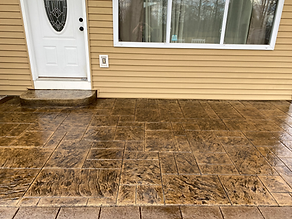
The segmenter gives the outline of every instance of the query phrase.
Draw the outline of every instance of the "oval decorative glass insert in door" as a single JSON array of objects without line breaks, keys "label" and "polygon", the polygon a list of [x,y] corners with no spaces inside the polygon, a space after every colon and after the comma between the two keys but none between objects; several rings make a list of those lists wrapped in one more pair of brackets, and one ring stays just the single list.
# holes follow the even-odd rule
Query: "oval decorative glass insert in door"
[{"label": "oval decorative glass insert in door", "polygon": [[44,0],[44,3],[48,19],[52,26],[57,32],[61,32],[63,29],[65,25],[67,17],[67,0]]}]

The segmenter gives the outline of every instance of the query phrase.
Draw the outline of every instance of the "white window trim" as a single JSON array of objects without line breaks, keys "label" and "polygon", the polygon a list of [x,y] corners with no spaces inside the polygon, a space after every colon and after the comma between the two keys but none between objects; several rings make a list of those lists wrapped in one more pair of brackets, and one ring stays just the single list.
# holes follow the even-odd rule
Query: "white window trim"
[{"label": "white window trim", "polygon": [[[116,47],[131,47],[154,48],[187,48],[210,49],[229,49],[252,50],[274,50],[280,23],[282,13],[284,5],[284,0],[279,0],[277,9],[270,41],[270,45],[259,45],[237,44],[223,44],[223,40],[221,36],[220,42],[221,44],[202,44],[180,43],[170,43],[170,36],[167,30],[167,43],[159,43],[137,42],[119,42],[119,18],[118,14],[119,14],[118,0],[113,0],[113,23],[114,45]],[[226,9],[230,0],[226,0],[225,9]],[[225,11],[224,18],[227,19],[227,11]],[[226,25],[223,25],[222,30],[224,31]],[[168,6],[168,12],[172,8]],[[167,24],[167,29],[169,29],[169,24]],[[168,13],[167,16],[172,16]],[[170,19],[167,20],[170,21]]]},{"label": "white window trim", "polygon": [[228,13],[230,0],[226,0],[225,3],[224,12],[221,31],[220,41],[220,45],[223,44],[224,44],[225,34],[227,22]]}]

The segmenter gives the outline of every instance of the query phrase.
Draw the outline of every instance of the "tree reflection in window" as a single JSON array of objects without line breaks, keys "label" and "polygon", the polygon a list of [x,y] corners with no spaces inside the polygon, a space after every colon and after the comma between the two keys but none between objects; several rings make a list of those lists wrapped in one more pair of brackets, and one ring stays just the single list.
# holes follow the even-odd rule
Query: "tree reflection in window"
[{"label": "tree reflection in window", "polygon": [[[163,43],[210,44],[235,44],[240,45],[244,44],[255,45],[269,45],[271,38],[279,0],[118,0],[119,8],[119,42],[146,42]],[[170,37],[167,40],[166,36]]]}]

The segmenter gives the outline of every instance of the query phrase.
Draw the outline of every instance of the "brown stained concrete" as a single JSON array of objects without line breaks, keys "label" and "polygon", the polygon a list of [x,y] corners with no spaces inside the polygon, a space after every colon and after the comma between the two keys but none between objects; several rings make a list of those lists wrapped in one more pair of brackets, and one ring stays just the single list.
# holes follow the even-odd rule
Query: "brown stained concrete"
[{"label": "brown stained concrete", "polygon": [[4,95],[0,95],[0,102],[5,102],[3,100],[8,96]]},{"label": "brown stained concrete", "polygon": [[292,209],[291,207],[232,207],[221,206],[223,207],[213,206],[135,206],[126,206],[104,207],[75,207],[65,206],[63,207],[0,207],[0,219],[31,219],[38,218],[66,219],[64,218],[77,219],[83,218],[90,219],[168,219],[247,219],[245,218],[254,219],[291,219]]},{"label": "brown stained concrete", "polygon": [[[214,218],[232,218],[236,214],[252,214],[259,218],[263,217],[270,212],[276,212],[280,206],[292,207],[292,114],[289,101],[233,101],[187,100],[123,99],[101,99],[87,107],[22,107],[19,98],[14,98],[0,105],[0,203],[2,214],[13,215],[17,213],[22,218],[30,213],[28,207],[42,207],[54,218],[58,214],[60,218],[70,215],[69,209],[58,209],[62,206],[71,207],[84,207],[102,219],[118,213],[128,218],[136,218],[142,215],[146,218],[157,218],[152,215],[164,215],[159,218],[195,218],[210,214]],[[197,206],[209,206],[205,213]],[[118,209],[104,208],[106,206],[122,206]],[[130,206],[134,210],[129,213],[124,206]],[[81,214],[85,209],[79,209],[76,214]],[[93,207],[102,207],[100,211]],[[155,209],[155,206],[164,207]]]},{"label": "brown stained concrete", "polygon": [[96,100],[97,92],[98,91],[82,90],[29,90],[24,93],[20,95],[20,101],[22,105],[29,106],[87,106],[94,102]]}]

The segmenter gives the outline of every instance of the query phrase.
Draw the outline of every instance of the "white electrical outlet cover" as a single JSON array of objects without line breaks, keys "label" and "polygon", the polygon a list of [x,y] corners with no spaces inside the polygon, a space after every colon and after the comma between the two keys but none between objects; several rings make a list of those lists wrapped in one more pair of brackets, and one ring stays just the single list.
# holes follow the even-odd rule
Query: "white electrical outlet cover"
[{"label": "white electrical outlet cover", "polygon": [[99,55],[100,67],[103,68],[108,68],[109,66],[108,59],[108,55]]}]

